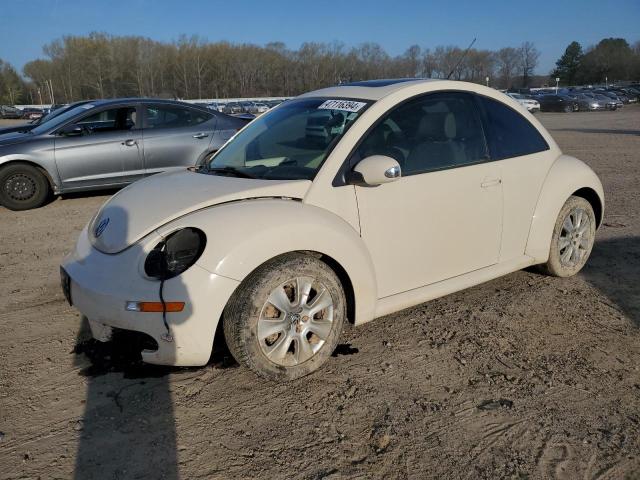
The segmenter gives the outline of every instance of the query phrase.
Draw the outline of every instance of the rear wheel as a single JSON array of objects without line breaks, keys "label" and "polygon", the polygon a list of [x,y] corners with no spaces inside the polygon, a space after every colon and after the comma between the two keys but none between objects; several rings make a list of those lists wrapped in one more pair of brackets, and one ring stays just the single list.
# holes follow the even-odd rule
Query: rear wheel
[{"label": "rear wheel", "polygon": [[43,173],[37,168],[31,165],[17,163],[19,164],[12,164],[0,169],[0,204],[11,210],[26,210],[36,208],[41,206],[49,199],[51,192],[50,185]]},{"label": "rear wheel", "polygon": [[580,271],[588,259],[594,244],[596,227],[596,220],[594,212],[589,202],[581,197],[571,196],[564,205],[560,212],[554,228],[550,249],[549,261],[541,267],[545,272],[553,276],[566,277],[574,275]]},{"label": "rear wheel", "polygon": [[236,360],[262,377],[280,381],[295,379],[315,371],[327,360],[335,349],[346,317],[346,299],[340,282],[331,268],[317,258],[302,253],[292,253],[273,259],[257,269],[239,287],[225,309],[223,323],[225,338],[230,351]]}]

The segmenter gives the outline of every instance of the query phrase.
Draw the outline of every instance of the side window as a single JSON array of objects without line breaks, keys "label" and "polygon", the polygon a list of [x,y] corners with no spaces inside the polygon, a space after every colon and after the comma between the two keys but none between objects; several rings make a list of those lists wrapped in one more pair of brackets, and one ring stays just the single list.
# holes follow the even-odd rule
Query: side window
[{"label": "side window", "polygon": [[193,126],[203,123],[213,117],[213,114],[203,112],[193,109],[170,105],[145,105],[146,115],[146,128],[152,129],[171,128],[179,128]]},{"label": "side window", "polygon": [[104,110],[90,115],[81,119],[76,124],[85,127],[91,134],[98,133],[120,131],[127,131],[135,128],[137,120],[136,111],[136,107],[121,107]]},{"label": "side window", "polygon": [[525,118],[521,114],[498,101],[485,97],[478,97],[484,110],[487,126],[487,136],[491,158],[497,160],[540,152],[550,148],[536,128]]},{"label": "side window", "polygon": [[390,156],[398,161],[402,169],[403,176],[407,176],[437,170],[462,166],[481,162],[487,160],[487,149],[481,122],[474,102],[471,96],[463,93],[449,92],[428,95],[409,101],[390,112],[368,135],[358,149],[360,159],[375,154]]}]

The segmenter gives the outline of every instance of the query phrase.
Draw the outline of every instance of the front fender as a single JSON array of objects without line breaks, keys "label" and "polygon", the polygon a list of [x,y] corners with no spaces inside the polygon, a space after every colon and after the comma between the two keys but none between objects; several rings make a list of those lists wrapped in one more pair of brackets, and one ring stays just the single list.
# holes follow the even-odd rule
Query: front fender
[{"label": "front fender", "polygon": [[363,323],[374,318],[377,293],[374,268],[368,251],[358,233],[345,221],[331,212],[299,201],[273,198],[248,200],[219,205],[190,214],[160,228],[158,232],[164,236],[177,229],[191,226],[202,229],[207,237],[207,246],[197,264],[212,273],[239,281],[243,280],[256,268],[270,259],[282,254],[294,251],[314,251],[328,256],[340,264],[349,277],[354,290],[355,306],[355,323]]},{"label": "front fender", "polygon": [[548,260],[553,231],[557,218],[562,207],[569,197],[579,190],[586,188],[593,190],[599,199],[601,205],[600,222],[604,211],[604,193],[601,182],[593,170],[582,161],[567,155],[560,155],[553,164],[546,177],[538,200],[529,233],[525,254],[534,258],[536,263],[543,263]]}]

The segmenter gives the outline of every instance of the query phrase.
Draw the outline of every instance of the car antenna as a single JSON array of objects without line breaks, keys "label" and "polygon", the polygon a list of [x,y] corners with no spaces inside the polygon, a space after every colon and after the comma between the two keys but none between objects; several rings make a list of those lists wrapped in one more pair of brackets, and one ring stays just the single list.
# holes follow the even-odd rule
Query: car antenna
[{"label": "car antenna", "polygon": [[449,73],[446,78],[448,80],[464,59],[469,51],[476,41],[476,38],[474,38],[467,48],[463,53],[459,60],[454,67]]}]

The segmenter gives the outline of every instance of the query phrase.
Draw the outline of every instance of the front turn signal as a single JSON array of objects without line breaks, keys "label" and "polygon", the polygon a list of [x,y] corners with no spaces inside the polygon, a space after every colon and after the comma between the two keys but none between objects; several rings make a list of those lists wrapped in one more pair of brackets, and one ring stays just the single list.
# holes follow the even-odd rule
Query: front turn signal
[{"label": "front turn signal", "polygon": [[186,303],[182,302],[165,302],[164,307],[162,302],[145,302],[127,301],[125,307],[126,311],[150,313],[162,313],[163,311],[170,312],[182,312]]}]

